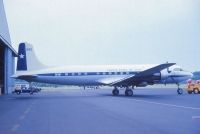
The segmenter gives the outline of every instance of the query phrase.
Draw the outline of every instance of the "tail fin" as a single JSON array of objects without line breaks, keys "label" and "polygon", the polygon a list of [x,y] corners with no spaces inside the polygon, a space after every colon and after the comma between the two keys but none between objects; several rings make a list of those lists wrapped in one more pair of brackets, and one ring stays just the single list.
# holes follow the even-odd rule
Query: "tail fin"
[{"label": "tail fin", "polygon": [[33,46],[31,44],[25,43],[20,43],[19,45],[18,54],[17,67],[17,71],[31,71],[40,70],[46,68],[46,66],[41,63],[40,62],[37,58],[34,52]]}]

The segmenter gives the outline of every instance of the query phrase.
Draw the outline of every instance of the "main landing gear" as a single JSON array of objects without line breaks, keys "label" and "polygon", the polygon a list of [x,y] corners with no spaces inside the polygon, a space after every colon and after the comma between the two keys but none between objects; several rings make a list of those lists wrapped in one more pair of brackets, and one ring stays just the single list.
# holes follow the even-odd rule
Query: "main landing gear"
[{"label": "main landing gear", "polygon": [[[125,91],[125,96],[133,96],[133,92],[132,89],[131,89],[127,87]],[[119,94],[119,89],[118,91],[117,87],[115,87],[112,92],[113,96],[118,96]]]},{"label": "main landing gear", "polygon": [[112,92],[113,96],[118,96],[119,94],[119,89],[118,91],[117,87],[115,87]]},{"label": "main landing gear", "polygon": [[179,95],[183,94],[183,89],[179,87],[179,84],[177,84],[178,87],[177,92]]},{"label": "main landing gear", "polygon": [[125,93],[126,96],[133,96],[133,92],[132,89],[126,88]]}]

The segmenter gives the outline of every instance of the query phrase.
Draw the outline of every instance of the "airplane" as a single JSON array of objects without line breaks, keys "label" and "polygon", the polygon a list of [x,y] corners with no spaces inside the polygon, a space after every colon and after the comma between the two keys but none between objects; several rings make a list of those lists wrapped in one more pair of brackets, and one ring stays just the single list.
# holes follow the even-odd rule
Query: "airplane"
[{"label": "airplane", "polygon": [[184,70],[179,66],[175,65],[176,63],[151,64],[147,65],[109,65],[77,66],[53,67],[49,67],[41,63],[37,58],[35,54],[34,49],[32,45],[28,43],[20,43],[19,46],[17,64],[17,71],[12,77],[16,79],[21,79],[27,81],[31,85],[32,82],[36,82],[45,83],[65,85],[86,86],[110,86],[115,88],[112,91],[113,96],[119,95],[119,88],[125,88],[125,96],[132,96],[134,87],[144,87],[148,85],[161,84],[175,84],[178,86],[177,93],[182,95],[183,91],[179,86],[180,83],[189,79],[192,77],[192,73]]}]

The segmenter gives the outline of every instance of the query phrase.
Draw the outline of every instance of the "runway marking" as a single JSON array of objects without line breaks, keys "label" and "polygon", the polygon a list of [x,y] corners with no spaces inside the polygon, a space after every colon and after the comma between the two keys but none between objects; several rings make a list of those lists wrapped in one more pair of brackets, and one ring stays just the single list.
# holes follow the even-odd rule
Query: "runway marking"
[{"label": "runway marking", "polygon": [[15,124],[11,130],[12,132],[16,132],[19,127],[20,127],[20,124],[16,124],[16,126]]},{"label": "runway marking", "polygon": [[200,116],[192,116],[192,119],[200,119]]},{"label": "runway marking", "polygon": [[140,100],[136,99],[131,99],[129,100],[134,100],[139,102],[143,102],[153,104],[166,106],[171,107],[181,108],[188,109],[196,110],[200,110],[200,108],[196,107],[190,107],[177,105],[164,103],[160,103],[151,101]]},{"label": "runway marking", "polygon": [[31,109],[27,109],[24,113],[24,114],[28,114],[30,110]]},{"label": "runway marking", "polygon": [[27,116],[23,115],[22,116],[21,115],[19,119],[22,120]]},{"label": "runway marking", "polygon": [[28,114],[30,111],[32,106],[31,106],[29,107],[28,107],[24,113],[24,114]]}]

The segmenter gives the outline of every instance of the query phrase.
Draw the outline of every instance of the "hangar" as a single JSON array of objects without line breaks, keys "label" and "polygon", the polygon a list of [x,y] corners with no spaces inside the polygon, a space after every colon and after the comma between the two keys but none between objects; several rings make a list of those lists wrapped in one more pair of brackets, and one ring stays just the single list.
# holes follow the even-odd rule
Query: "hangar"
[{"label": "hangar", "polygon": [[15,51],[11,45],[11,41],[8,26],[6,16],[3,3],[3,0],[0,0],[0,94],[8,94],[12,92],[12,88],[14,87],[14,80],[10,77],[13,75],[14,71],[15,64],[14,63],[15,57],[17,56],[17,52]]}]

